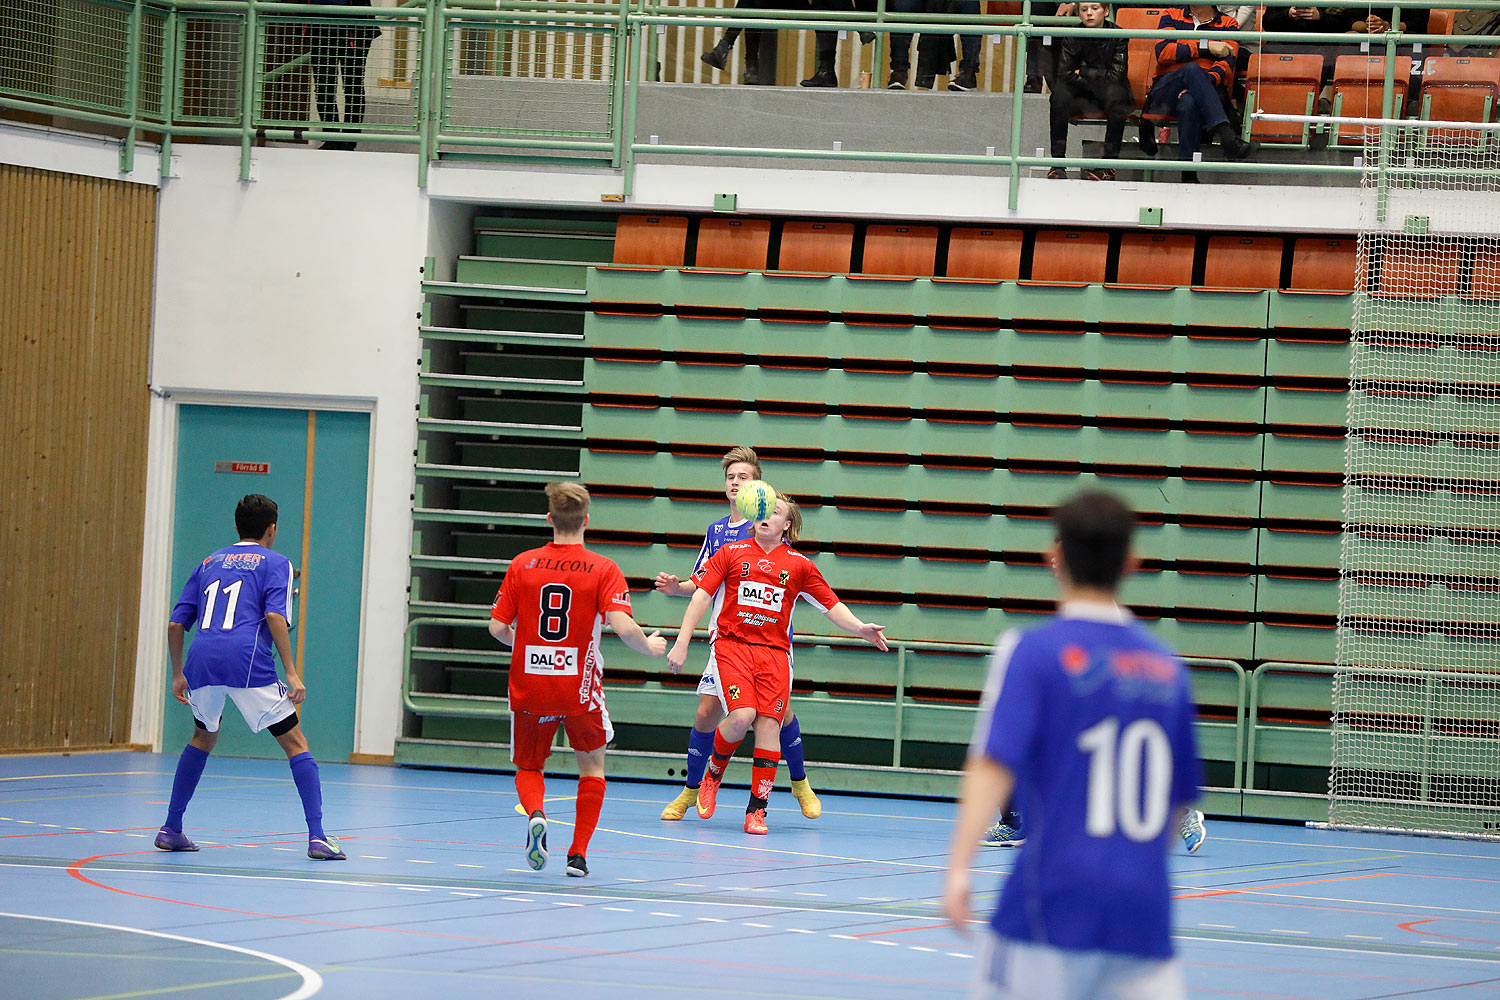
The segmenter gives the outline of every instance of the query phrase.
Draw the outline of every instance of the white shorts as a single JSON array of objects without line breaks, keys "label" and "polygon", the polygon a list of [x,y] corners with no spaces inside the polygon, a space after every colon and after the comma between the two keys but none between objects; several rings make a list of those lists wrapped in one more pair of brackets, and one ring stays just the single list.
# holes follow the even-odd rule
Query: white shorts
[{"label": "white shorts", "polygon": [[697,688],[697,695],[713,697],[722,701],[719,697],[719,688],[716,661],[712,648],[711,640],[709,656]]},{"label": "white shorts", "polygon": [[980,951],[977,976],[970,996],[976,1000],[1183,1000],[1187,996],[1181,963],[1175,959],[1149,959],[1102,951],[1075,951],[1000,938],[987,926]]},{"label": "white shorts", "polygon": [[252,732],[258,732],[291,716],[295,711],[295,705],[287,698],[285,685],[279,682],[254,689],[211,685],[188,690],[189,705],[194,716],[208,732],[218,732],[226,694],[233,701]]}]

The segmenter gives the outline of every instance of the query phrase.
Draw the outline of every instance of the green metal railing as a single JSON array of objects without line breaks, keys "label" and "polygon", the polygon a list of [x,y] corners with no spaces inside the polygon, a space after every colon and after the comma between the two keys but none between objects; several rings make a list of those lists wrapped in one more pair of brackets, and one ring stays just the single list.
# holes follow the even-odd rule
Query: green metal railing
[{"label": "green metal railing", "polygon": [[[165,175],[173,139],[188,136],[234,141],[241,145],[241,176],[248,177],[252,145],[259,139],[374,142],[414,148],[422,185],[430,162],[442,155],[605,160],[622,172],[623,195],[630,196],[640,159],[663,155],[726,156],[1008,167],[1008,203],[1014,209],[1023,173],[1050,165],[1182,170],[1180,163],[1039,157],[1021,150],[1027,39],[1097,35],[1071,18],[1033,16],[1027,0],[1020,15],[896,14],[881,0],[873,12],[846,13],[678,6],[653,0],[610,2],[527,0],[410,0],[401,7],[355,7],[252,0],[23,0],[0,9],[0,107],[119,129],[122,171],[132,171],[135,140],[148,136],[162,143]],[[735,26],[791,30],[873,30],[873,65],[879,74],[888,33],[922,31],[1017,40],[1009,71],[1009,141],[982,153],[638,143],[635,133],[641,89],[655,75],[658,29]],[[1412,44],[1495,44],[1495,37],[1392,32],[1378,36],[1321,33],[1196,31],[1173,35],[1185,39],[1313,43],[1386,54],[1382,117],[1395,116],[1394,56]],[[351,39],[366,39],[367,51],[346,81],[375,79],[379,97],[362,121],[329,121],[318,107],[318,88],[347,71]],[[1351,175],[1361,169],[1348,163],[1205,162],[1186,168],[1230,174]],[[1120,31],[1114,37],[1159,38],[1159,30]],[[1362,7],[1360,0],[1329,0],[1324,7]],[[1500,0],[1486,0],[1471,7],[1500,10]],[[1394,14],[1426,7],[1424,3],[1398,6]],[[1273,0],[1272,6],[1290,6],[1298,0]]]}]

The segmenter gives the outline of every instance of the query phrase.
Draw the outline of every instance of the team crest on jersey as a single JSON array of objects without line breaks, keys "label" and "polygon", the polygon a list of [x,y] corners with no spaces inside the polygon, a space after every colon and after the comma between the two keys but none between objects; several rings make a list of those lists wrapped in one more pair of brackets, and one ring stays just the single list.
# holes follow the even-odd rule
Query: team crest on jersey
[{"label": "team crest on jersey", "polygon": [[726,692],[727,696],[727,699],[731,701],[736,700],[740,697],[740,689],[738,685],[730,685]]},{"label": "team crest on jersey", "polygon": [[789,570],[783,569],[779,572],[778,583],[783,586],[787,585],[789,581]]},{"label": "team crest on jersey", "polygon": [[758,566],[762,572],[769,573],[773,572],[775,569],[775,564],[765,558],[758,561]]}]

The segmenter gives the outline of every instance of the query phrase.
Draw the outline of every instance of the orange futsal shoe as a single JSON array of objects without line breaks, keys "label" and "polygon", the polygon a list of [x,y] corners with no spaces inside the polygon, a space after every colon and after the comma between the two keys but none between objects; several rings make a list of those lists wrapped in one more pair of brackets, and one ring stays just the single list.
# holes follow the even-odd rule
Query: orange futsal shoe
[{"label": "orange futsal shoe", "polygon": [[697,796],[696,806],[698,817],[705,820],[711,818],[716,808],[716,798],[722,779],[722,775],[716,776],[710,771],[706,771],[701,781]]},{"label": "orange futsal shoe", "polygon": [[759,835],[766,835],[768,831],[764,810],[755,810],[745,813],[744,832],[748,834]]}]

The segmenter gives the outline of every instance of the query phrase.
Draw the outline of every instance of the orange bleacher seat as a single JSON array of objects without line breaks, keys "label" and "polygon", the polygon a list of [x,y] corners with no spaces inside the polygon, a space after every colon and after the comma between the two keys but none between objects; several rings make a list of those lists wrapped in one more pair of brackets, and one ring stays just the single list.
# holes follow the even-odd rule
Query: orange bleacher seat
[{"label": "orange bleacher seat", "polygon": [[[1280,114],[1309,115],[1313,113],[1322,76],[1324,60],[1322,54],[1255,53],[1250,58],[1245,80],[1248,101],[1250,92],[1254,95],[1253,110]],[[1303,144],[1307,141],[1308,123],[1253,120],[1251,137],[1262,142]]]},{"label": "orange bleacher seat", "polygon": [[949,278],[991,280],[1014,280],[1019,277],[1023,245],[1023,232],[1018,229],[954,228],[950,234],[946,274]]},{"label": "orange bleacher seat", "polygon": [[[1452,35],[1455,16],[1458,13],[1458,9],[1433,9],[1428,12],[1428,20],[1426,33],[1436,35]],[[1440,44],[1433,44],[1427,51],[1428,56],[1442,56],[1447,55],[1447,46]]]},{"label": "orange bleacher seat", "polygon": [[[1155,52],[1156,38],[1133,38],[1129,40],[1128,59],[1128,74],[1137,109],[1142,108],[1153,77],[1156,63]],[[1147,30],[1156,28],[1162,15],[1170,8],[1163,6],[1135,7],[1122,6],[1115,8],[1113,19],[1120,28],[1128,30]]]},{"label": "orange bleacher seat", "polygon": [[1296,290],[1314,290],[1334,292],[1348,292],[1354,290],[1357,261],[1357,241],[1351,238],[1331,239],[1320,237],[1304,237],[1294,241],[1289,288]]},{"label": "orange bleacher seat", "polygon": [[1032,256],[1031,280],[1035,282],[1054,283],[1103,283],[1105,279],[1109,237],[1107,233],[1069,230],[1043,230],[1036,234]]},{"label": "orange bleacher seat", "polygon": [[936,226],[871,225],[867,227],[861,273],[871,275],[932,276],[935,272],[938,231]]},{"label": "orange bleacher seat", "polygon": [[704,218],[700,223],[696,257],[696,267],[738,270],[764,270],[767,264],[771,225],[770,220],[726,218]]},{"label": "orange bleacher seat", "polygon": [[624,215],[619,218],[616,229],[613,262],[618,265],[681,267],[685,260],[688,221],[687,217],[640,215]]},{"label": "orange bleacher seat", "polygon": [[822,222],[787,222],[783,228],[778,266],[778,270],[826,274],[849,274],[852,253],[854,228],[852,223]]},{"label": "orange bleacher seat", "polygon": [[1253,236],[1218,236],[1210,239],[1205,260],[1204,287],[1235,289],[1275,289],[1279,287],[1284,243],[1281,237]]},{"label": "orange bleacher seat", "polygon": [[[1500,58],[1434,57],[1425,61],[1422,79],[1422,119],[1487,123],[1492,120],[1500,93]],[[1438,143],[1481,144],[1485,135],[1476,131],[1457,129],[1432,129],[1427,134],[1428,141]]]},{"label": "orange bleacher seat", "polygon": [[1475,247],[1468,298],[1491,301],[1500,300],[1500,247],[1493,241],[1485,241]]},{"label": "orange bleacher seat", "polygon": [[1196,238],[1192,234],[1170,233],[1127,232],[1121,238],[1117,269],[1117,282],[1121,284],[1162,287],[1191,285],[1196,243]]},{"label": "orange bleacher seat", "polygon": [[1463,294],[1465,287],[1462,245],[1455,239],[1391,236],[1381,241],[1376,250],[1380,260],[1376,294],[1389,297],[1410,298],[1432,298]]},{"label": "orange bleacher seat", "polygon": [[[1336,58],[1333,78],[1335,113],[1343,117],[1382,117],[1382,99],[1386,66],[1384,56],[1344,55]],[[1399,56],[1394,62],[1392,117],[1402,117],[1411,75],[1412,59]],[[1335,141],[1341,145],[1360,145],[1364,139],[1364,126],[1351,124],[1340,124]]]}]

